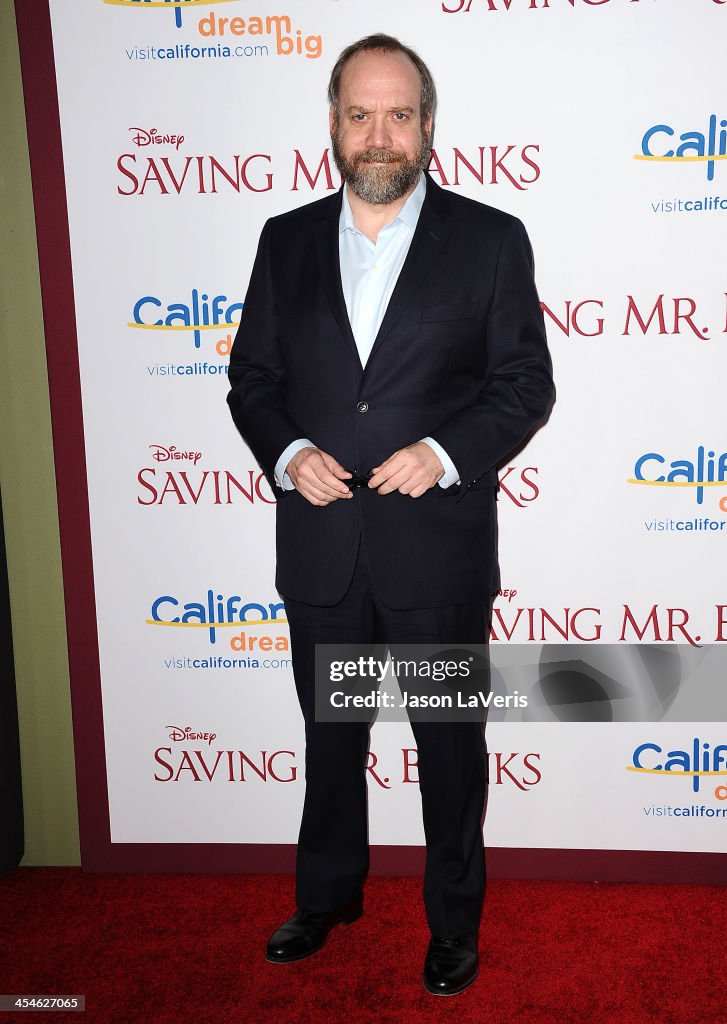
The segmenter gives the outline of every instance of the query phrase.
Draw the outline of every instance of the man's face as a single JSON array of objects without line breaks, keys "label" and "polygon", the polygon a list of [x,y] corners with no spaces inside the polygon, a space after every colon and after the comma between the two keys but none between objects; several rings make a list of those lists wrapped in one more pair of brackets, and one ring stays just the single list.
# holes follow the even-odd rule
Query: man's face
[{"label": "man's face", "polygon": [[345,66],[340,80],[338,117],[331,109],[330,121],[333,155],[339,171],[354,193],[365,202],[374,205],[393,203],[402,198],[414,188],[421,172],[429,162],[432,118],[428,116],[423,125],[420,116],[421,83],[418,71],[403,53],[362,52],[354,56]]}]

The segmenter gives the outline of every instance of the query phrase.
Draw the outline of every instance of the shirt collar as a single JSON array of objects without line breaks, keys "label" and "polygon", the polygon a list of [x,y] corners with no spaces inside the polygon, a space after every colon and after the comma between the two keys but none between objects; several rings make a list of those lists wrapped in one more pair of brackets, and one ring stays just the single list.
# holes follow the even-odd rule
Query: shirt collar
[{"label": "shirt collar", "polygon": [[[399,220],[408,226],[413,232],[416,227],[426,195],[426,181],[423,171],[416,186],[392,224]],[[339,235],[348,229],[360,234],[355,225],[348,196],[348,183],[343,187],[342,204],[339,222]]]}]

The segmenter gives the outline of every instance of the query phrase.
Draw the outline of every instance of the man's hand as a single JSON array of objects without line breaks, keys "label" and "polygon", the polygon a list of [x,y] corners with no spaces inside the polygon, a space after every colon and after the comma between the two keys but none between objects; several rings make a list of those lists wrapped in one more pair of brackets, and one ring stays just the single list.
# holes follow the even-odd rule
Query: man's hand
[{"label": "man's hand", "polygon": [[378,489],[379,494],[386,494],[397,490],[401,493],[417,499],[429,489],[437,484],[444,474],[444,468],[438,456],[426,442],[421,441],[396,452],[379,466],[374,468],[368,487]]},{"label": "man's hand", "polygon": [[352,498],[352,492],[342,481],[351,477],[351,473],[346,470],[330,455],[316,448],[307,447],[296,453],[289,462],[286,471],[297,490],[314,506],[324,506],[340,498]]}]

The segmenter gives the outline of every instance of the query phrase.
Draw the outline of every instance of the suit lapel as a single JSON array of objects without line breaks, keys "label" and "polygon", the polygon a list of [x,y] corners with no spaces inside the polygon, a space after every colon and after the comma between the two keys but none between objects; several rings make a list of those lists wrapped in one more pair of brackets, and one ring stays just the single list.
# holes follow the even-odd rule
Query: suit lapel
[{"label": "suit lapel", "polygon": [[427,192],[411,245],[393,292],[366,365],[368,369],[376,353],[383,344],[409,305],[420,296],[423,277],[439,254],[451,232],[451,226],[446,215],[447,211],[446,194],[427,175]]},{"label": "suit lapel", "polygon": [[322,285],[341,333],[354,354],[359,365],[361,366],[359,354],[351,328],[341,282],[339,245],[339,223],[341,204],[341,191],[337,197],[337,202],[331,204],[330,209],[317,225],[315,242]]},{"label": "suit lapel", "polygon": [[[389,303],[366,365],[367,370],[376,352],[383,344],[406,309],[421,293],[422,278],[441,250],[450,234],[449,207],[446,193],[427,176],[427,192],[411,245]],[[359,354],[350,324],[341,282],[339,244],[339,223],[342,195],[340,190],[316,226],[315,243],[322,285],[340,332],[362,369]]]}]

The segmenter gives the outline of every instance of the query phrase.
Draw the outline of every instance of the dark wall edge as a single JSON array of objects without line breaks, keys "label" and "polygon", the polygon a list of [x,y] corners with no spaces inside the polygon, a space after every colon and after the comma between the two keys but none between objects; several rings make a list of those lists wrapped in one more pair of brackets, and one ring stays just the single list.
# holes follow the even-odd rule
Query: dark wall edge
[{"label": "dark wall edge", "polygon": [[86,855],[95,861],[110,843],[109,817],[89,510],[71,256],[56,77],[48,0],[16,0],[15,5],[26,115],[37,238],[52,423],[67,630],[82,863]]}]

